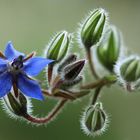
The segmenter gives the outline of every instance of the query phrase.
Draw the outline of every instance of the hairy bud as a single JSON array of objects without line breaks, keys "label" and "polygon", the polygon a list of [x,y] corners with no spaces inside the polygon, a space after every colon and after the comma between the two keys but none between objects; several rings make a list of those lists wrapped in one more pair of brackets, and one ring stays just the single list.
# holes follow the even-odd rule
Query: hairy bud
[{"label": "hairy bud", "polygon": [[77,57],[77,55],[75,54],[71,54],[67,57],[66,58],[59,66],[57,70],[59,74],[60,72],[61,74],[61,72],[65,66],[71,63],[76,61]]},{"label": "hairy bud", "polygon": [[97,44],[100,40],[102,36],[105,26],[106,21],[107,19],[106,12],[102,9],[97,9],[93,11],[87,18],[83,24],[81,31],[81,38],[83,45],[87,48],[93,47],[92,46]]},{"label": "hairy bud", "polygon": [[71,39],[71,35],[67,33],[69,32],[64,31],[59,32],[56,36],[55,36],[47,47],[48,47],[48,49],[45,55],[46,55],[46,57],[50,59],[55,60],[55,62],[59,62],[60,61],[64,58],[67,53],[68,49],[70,45]]},{"label": "hairy bud", "polygon": [[80,60],[75,62],[71,64],[70,64],[65,67],[64,68],[62,72],[62,76],[65,82],[66,81],[71,81],[75,79],[75,77],[76,79],[78,75],[79,75],[85,64],[85,60]]},{"label": "hairy bud", "polygon": [[114,66],[120,55],[120,52],[122,44],[122,40],[120,32],[115,26],[111,26],[106,35],[106,39],[102,41],[100,45],[97,48],[97,56],[99,60],[104,67],[111,72],[113,72],[114,68]]},{"label": "hairy bud", "polygon": [[18,94],[20,95],[16,98],[12,93],[10,93],[4,97],[3,98],[2,100],[4,105],[4,108],[8,114],[14,116],[12,117],[19,116],[19,117],[22,116],[26,115],[26,114],[29,110],[28,111],[29,107],[28,105],[27,107],[28,102],[27,104],[28,101],[24,95],[22,94]]},{"label": "hairy bud", "polygon": [[122,83],[123,83],[124,87],[129,91],[130,91],[134,90],[140,86],[140,58],[137,56],[131,56],[125,59],[121,62],[121,61],[117,63],[116,68],[116,70],[115,71],[118,76],[119,81]]},{"label": "hairy bud", "polygon": [[82,115],[81,125],[84,132],[88,135],[94,136],[99,135],[103,133],[107,127],[108,122],[108,118],[104,110],[103,111],[102,103],[98,102],[94,105],[90,105],[89,108],[88,106],[84,112],[83,117]]}]

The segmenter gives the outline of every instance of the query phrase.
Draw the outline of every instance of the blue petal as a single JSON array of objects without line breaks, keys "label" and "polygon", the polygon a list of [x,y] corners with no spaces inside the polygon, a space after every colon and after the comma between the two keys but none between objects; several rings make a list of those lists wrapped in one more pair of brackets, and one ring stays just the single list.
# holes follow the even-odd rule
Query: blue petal
[{"label": "blue petal", "polygon": [[8,42],[6,46],[5,53],[4,53],[6,57],[8,60],[12,60],[16,58],[21,55],[24,56],[26,55],[16,50],[15,49],[13,46],[11,41],[9,42]]},{"label": "blue petal", "polygon": [[10,74],[6,72],[1,74],[0,75],[0,98],[4,96],[9,93],[12,87],[12,79]]},{"label": "blue petal", "polygon": [[23,71],[27,74],[31,76],[36,76],[50,63],[54,61],[52,60],[39,57],[35,57],[30,59],[24,64],[24,66]]},{"label": "blue petal", "polygon": [[7,60],[1,59],[0,60],[0,73],[7,69],[7,62],[8,64]]},{"label": "blue petal", "polygon": [[42,94],[41,89],[37,81],[29,79],[27,76],[20,74],[18,77],[18,81],[17,85],[19,89],[23,94],[32,98],[38,99],[39,100],[43,100],[44,98]]}]

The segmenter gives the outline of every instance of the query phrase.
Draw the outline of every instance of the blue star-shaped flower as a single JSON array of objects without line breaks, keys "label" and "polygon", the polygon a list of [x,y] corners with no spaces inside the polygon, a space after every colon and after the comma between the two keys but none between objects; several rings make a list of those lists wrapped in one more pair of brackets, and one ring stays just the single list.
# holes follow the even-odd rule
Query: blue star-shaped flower
[{"label": "blue star-shaped flower", "polygon": [[39,57],[31,56],[27,58],[24,54],[15,50],[11,42],[8,42],[8,43],[5,50],[3,58],[1,56],[0,61],[0,97],[2,97],[4,96],[10,92],[12,88],[18,90],[18,88],[20,92],[29,97],[34,98],[39,100],[43,100],[43,96],[41,90],[41,89],[37,81],[34,80],[30,77],[35,76],[36,76],[50,63],[54,61],[52,60]]}]

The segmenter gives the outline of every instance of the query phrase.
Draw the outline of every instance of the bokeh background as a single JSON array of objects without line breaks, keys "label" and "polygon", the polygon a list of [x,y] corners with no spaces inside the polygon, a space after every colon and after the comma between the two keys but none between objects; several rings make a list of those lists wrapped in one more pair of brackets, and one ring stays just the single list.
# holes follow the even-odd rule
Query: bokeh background
[{"label": "bokeh background", "polygon": [[[128,46],[129,50],[132,52],[140,53],[139,43],[140,41],[140,27],[139,29],[140,21],[140,0],[0,0],[0,49],[3,50],[7,41],[12,40],[16,48],[23,52],[28,53],[33,50],[37,51],[39,55],[42,55],[43,50],[45,46],[48,42],[52,35],[56,32],[64,29],[70,32],[74,32],[77,30],[78,24],[88,12],[98,7],[102,7],[106,9],[109,13],[110,18],[110,22],[120,28],[123,33],[126,46]],[[94,138],[85,136],[80,129],[80,125],[79,120],[82,110],[88,103],[88,98],[84,98],[82,102],[77,102],[72,104],[68,104],[67,106],[59,116],[58,118],[51,123],[45,127],[43,126],[37,127],[30,125],[28,125],[24,122],[16,121],[9,118],[7,116],[4,112],[1,106],[0,113],[0,140],[61,140],[93,140],[91,139],[100,140],[136,140],[140,139],[140,94],[139,92],[127,94],[117,86],[115,86],[111,89],[104,88],[104,93],[101,99],[103,102],[104,106],[111,117],[111,122],[109,128],[104,135]],[[45,115],[49,110],[55,103],[55,101],[45,100],[47,101],[42,103],[34,100],[33,103],[35,105],[34,109],[35,109],[34,113],[37,114]],[[78,46],[76,45],[72,47],[73,52],[78,50]]]}]

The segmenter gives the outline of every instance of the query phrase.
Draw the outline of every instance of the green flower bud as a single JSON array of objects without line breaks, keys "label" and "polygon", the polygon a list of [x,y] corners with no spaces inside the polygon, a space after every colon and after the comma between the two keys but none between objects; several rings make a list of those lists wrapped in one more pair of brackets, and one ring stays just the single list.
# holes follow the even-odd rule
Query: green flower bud
[{"label": "green flower bud", "polygon": [[59,62],[60,61],[64,58],[67,53],[68,49],[70,45],[71,39],[71,35],[67,33],[69,32],[64,31],[62,31],[57,34],[55,36],[52,40],[47,47],[48,49],[46,52],[46,57],[50,59],[55,60],[55,62]]},{"label": "green flower bud", "polygon": [[131,91],[139,87],[140,85],[140,58],[137,56],[131,56],[125,59],[121,62],[121,61],[117,63],[116,68],[116,70],[115,71],[118,76],[119,81],[122,83],[127,90]]},{"label": "green flower bud", "polygon": [[20,95],[16,98],[12,93],[10,93],[4,97],[3,98],[3,102],[4,108],[8,114],[12,116],[12,117],[19,116],[19,117],[22,116],[26,115],[27,111],[29,110],[29,106],[27,106],[28,99],[27,101],[26,97],[22,94],[18,94]]},{"label": "green flower bud", "polygon": [[92,106],[87,107],[84,113],[81,121],[81,125],[84,132],[88,135],[94,136],[99,135],[103,133],[107,127],[108,122],[108,118],[104,110],[103,111],[102,103],[98,102],[94,105],[90,105]]},{"label": "green flower bud", "polygon": [[88,48],[92,47],[92,46],[97,44],[101,39],[105,26],[106,21],[107,19],[106,12],[102,9],[97,9],[93,11],[87,18],[83,24],[81,30],[81,34],[80,32],[82,42],[86,48]]},{"label": "green flower bud", "polygon": [[104,67],[111,72],[113,72],[114,68],[114,66],[120,55],[121,45],[122,47],[122,41],[120,32],[115,26],[111,26],[106,35],[106,39],[102,41],[100,45],[97,48],[97,56],[99,60]]}]

